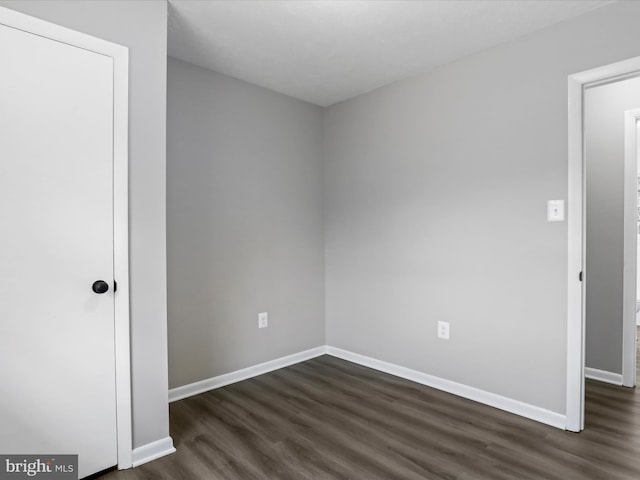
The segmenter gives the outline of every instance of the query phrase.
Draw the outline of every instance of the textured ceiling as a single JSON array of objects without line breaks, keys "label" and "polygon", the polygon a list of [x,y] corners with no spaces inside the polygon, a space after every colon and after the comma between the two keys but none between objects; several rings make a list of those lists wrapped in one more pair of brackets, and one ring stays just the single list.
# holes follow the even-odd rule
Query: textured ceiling
[{"label": "textured ceiling", "polygon": [[327,106],[401,79],[433,68],[611,3],[607,1],[524,0],[366,1],[293,0],[243,1],[170,0],[169,29],[169,55],[206,68],[322,106]]}]

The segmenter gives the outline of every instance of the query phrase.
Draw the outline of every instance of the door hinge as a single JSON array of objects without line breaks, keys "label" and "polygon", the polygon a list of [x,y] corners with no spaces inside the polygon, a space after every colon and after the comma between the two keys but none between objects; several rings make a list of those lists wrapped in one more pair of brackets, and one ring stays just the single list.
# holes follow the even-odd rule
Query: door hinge
[{"label": "door hinge", "polygon": [[583,271],[579,272],[578,278],[581,283],[583,280],[583,272],[581,272]]},{"label": "door hinge", "polygon": [[117,281],[116,283],[115,278],[113,283],[114,287],[114,294],[117,290]]}]

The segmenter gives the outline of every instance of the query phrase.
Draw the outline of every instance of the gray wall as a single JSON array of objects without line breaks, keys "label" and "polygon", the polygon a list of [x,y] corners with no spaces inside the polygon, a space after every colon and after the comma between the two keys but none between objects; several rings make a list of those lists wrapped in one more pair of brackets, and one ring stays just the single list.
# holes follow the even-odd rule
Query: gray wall
[{"label": "gray wall", "polygon": [[[322,109],[171,59],[170,66],[168,164],[171,386],[178,386],[325,343],[324,326],[323,253],[326,257],[326,343],[561,412],[565,409],[566,319],[566,223],[546,223],[545,201],[567,196],[567,74],[640,55],[640,3],[620,2],[568,22],[337,105],[324,111],[324,180],[322,176],[323,134]],[[165,285],[165,119],[166,3],[162,1],[22,1],[0,0],[0,4],[130,47],[131,58],[130,143],[132,343],[135,447],[167,436]],[[436,339],[436,321],[451,321],[451,341]],[[270,328],[257,330],[257,312],[269,311]],[[324,181],[324,232],[322,213]]]},{"label": "gray wall", "polygon": [[623,323],[622,310],[623,288],[623,186],[624,164],[624,111],[634,108],[640,108],[640,77],[588,89],[585,93],[586,179],[587,222],[586,280],[586,367],[622,374],[622,347]]},{"label": "gray wall", "polygon": [[[322,201],[322,108],[170,58],[168,68],[168,132],[167,195],[170,387],[179,386],[253,365],[324,344],[324,257]],[[269,312],[269,328],[257,329],[257,314],[264,311]]]},{"label": "gray wall", "polygon": [[130,145],[129,149],[130,225],[131,332],[133,416],[134,448],[168,436],[167,380],[165,202],[166,55],[167,21],[167,5],[165,1],[30,1],[26,0],[16,1],[0,0],[0,5],[129,47],[130,51],[130,104],[129,121]]},{"label": "gray wall", "polygon": [[[567,198],[567,75],[640,55],[640,2],[620,2],[507,44],[328,108],[325,118],[326,343],[559,412],[565,413],[567,302],[567,224],[546,222],[546,200]],[[451,341],[438,340],[435,333],[437,320],[451,321]]]}]

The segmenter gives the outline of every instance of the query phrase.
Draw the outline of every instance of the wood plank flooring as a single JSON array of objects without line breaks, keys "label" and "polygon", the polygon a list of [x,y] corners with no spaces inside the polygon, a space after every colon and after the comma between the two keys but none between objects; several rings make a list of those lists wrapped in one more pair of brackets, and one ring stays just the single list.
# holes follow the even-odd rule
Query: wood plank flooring
[{"label": "wood plank flooring", "polygon": [[171,433],[178,452],[134,469],[104,474],[101,480],[264,480],[348,479],[357,480],[427,479],[486,480],[514,479],[553,480],[636,480],[640,479],[640,394],[635,390],[587,381],[586,430],[579,434],[562,431],[486,406],[328,356],[322,357],[170,404]]}]

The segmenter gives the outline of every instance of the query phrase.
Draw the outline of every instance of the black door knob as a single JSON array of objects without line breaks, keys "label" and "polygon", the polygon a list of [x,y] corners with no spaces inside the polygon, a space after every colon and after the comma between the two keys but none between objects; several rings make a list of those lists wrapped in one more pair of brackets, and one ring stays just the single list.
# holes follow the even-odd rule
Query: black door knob
[{"label": "black door knob", "polygon": [[101,280],[98,280],[93,283],[92,288],[93,292],[97,294],[102,294],[108,291],[109,287],[108,285],[105,281]]}]

